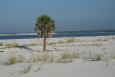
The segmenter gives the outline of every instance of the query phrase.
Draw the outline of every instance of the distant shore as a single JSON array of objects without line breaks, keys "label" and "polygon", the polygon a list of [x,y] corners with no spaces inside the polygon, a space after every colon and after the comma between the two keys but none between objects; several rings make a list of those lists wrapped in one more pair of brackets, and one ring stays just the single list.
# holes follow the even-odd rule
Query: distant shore
[{"label": "distant shore", "polygon": [[[97,36],[106,36],[115,35],[115,30],[91,30],[87,31],[59,31],[52,33],[52,37],[50,38],[56,38],[61,37],[59,38],[64,37],[84,37]],[[36,34],[38,33],[14,33],[12,34],[0,34],[0,40],[5,39],[26,39],[37,38],[41,38]]]}]

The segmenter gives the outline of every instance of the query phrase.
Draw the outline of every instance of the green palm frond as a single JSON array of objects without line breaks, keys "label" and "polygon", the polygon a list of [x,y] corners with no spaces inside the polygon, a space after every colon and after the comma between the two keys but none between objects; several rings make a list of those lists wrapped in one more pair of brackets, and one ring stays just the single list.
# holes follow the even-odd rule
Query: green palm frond
[{"label": "green palm frond", "polygon": [[38,17],[35,25],[35,31],[42,37],[44,33],[46,37],[49,37],[50,33],[52,33],[55,29],[55,22],[50,16],[46,15],[41,15],[43,16]]}]

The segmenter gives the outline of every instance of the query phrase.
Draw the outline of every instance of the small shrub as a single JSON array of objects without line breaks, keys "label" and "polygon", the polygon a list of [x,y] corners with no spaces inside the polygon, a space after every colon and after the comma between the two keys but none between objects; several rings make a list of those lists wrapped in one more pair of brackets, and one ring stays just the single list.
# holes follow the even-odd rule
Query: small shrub
[{"label": "small shrub", "polygon": [[86,52],[83,56],[83,60],[84,59],[91,61],[98,61],[103,60],[103,55],[99,53],[95,52],[97,53],[92,53],[91,51],[87,54]]},{"label": "small shrub", "polygon": [[68,38],[70,39],[66,39],[66,42],[75,42],[75,39],[73,38]]},{"label": "small shrub", "polygon": [[80,54],[78,53],[73,52],[72,54],[72,58],[80,58]]},{"label": "small shrub", "polygon": [[0,43],[0,46],[3,46],[3,43]]},{"label": "small shrub", "polygon": [[63,52],[61,55],[61,60],[60,61],[64,63],[72,62],[73,60],[72,58],[72,54],[67,52]]},{"label": "small shrub", "polygon": [[113,54],[112,59],[115,59],[115,55],[114,56]]},{"label": "small shrub", "polygon": [[6,63],[5,61],[5,64],[10,65],[11,64],[22,63],[24,59],[24,57],[20,55],[16,56],[17,55],[12,55],[12,57],[11,55]]},{"label": "small shrub", "polygon": [[59,40],[60,41],[56,42],[60,44],[65,43],[63,40]]},{"label": "small shrub", "polygon": [[38,54],[33,54],[29,61],[32,62],[36,63],[37,62],[51,62],[49,63],[54,62],[54,57],[51,53],[51,55],[46,51],[44,52],[43,52],[40,54],[36,53]]},{"label": "small shrub", "polygon": [[48,62],[53,63],[51,62],[55,62],[55,57],[53,56],[49,56],[49,58]]},{"label": "small shrub", "polygon": [[79,42],[80,40],[81,39],[72,38],[68,38],[64,40],[67,42]]},{"label": "small shrub", "polygon": [[46,51],[43,52],[42,61],[47,62],[49,57],[48,52]]},{"label": "small shrub", "polygon": [[32,43],[31,44],[27,44],[24,46],[36,46],[38,44]]},{"label": "small shrub", "polygon": [[41,61],[40,55],[36,54],[37,55],[33,55],[32,58],[32,62],[36,63],[37,62]]},{"label": "small shrub", "polygon": [[11,56],[9,59],[9,64],[16,64],[17,62],[17,57],[15,56]]},{"label": "small shrub", "polygon": [[23,70],[20,72],[25,73],[29,73],[31,70],[32,66],[33,65],[30,64],[26,65],[24,68],[23,66]]},{"label": "small shrub", "polygon": [[41,70],[43,63],[40,63],[38,67],[34,70],[36,72]]},{"label": "small shrub", "polygon": [[99,61],[103,60],[103,55],[99,53],[96,53],[89,55],[88,59],[92,61]]},{"label": "small shrub", "polygon": [[99,53],[98,53],[96,54],[95,55],[95,60],[98,61],[102,60],[103,55]]},{"label": "small shrub", "polygon": [[17,56],[17,61],[18,63],[22,63],[24,59],[24,56],[20,55]]},{"label": "small shrub", "polygon": [[36,56],[32,56],[32,57],[31,61],[35,63],[37,62],[37,57]]},{"label": "small shrub", "polygon": [[11,47],[15,47],[19,45],[15,43],[11,44],[6,44],[5,46]]}]

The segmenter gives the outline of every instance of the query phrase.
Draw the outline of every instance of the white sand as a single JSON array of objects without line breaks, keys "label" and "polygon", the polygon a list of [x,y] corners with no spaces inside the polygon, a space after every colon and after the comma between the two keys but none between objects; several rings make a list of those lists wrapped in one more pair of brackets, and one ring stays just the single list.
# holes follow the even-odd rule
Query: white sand
[{"label": "white sand", "polygon": [[[51,44],[47,46],[47,50],[50,51],[56,55],[58,55],[58,53],[60,53],[64,51],[82,53],[86,53],[85,55],[81,55],[80,58],[81,59],[75,59],[74,62],[68,63],[46,63],[42,65],[40,70],[36,72],[35,71],[38,67],[39,69],[39,63],[32,63],[32,67],[31,71],[28,73],[23,73],[21,72],[25,69],[23,68],[28,66],[29,63],[26,62],[29,61],[31,57],[39,51],[42,51],[42,39],[22,39],[4,40],[0,40],[0,44],[1,43],[5,46],[0,46],[0,51],[4,51],[5,52],[0,52],[0,77],[115,77],[115,59],[112,59],[112,56],[115,56],[115,36],[99,36],[95,37],[77,37],[73,38],[77,41],[71,42],[67,42],[68,39],[72,39],[70,38],[48,38],[48,44]],[[23,56],[25,60],[24,60],[25,62],[9,65],[3,64],[7,62],[10,56],[14,56],[12,55]],[[83,60],[89,55],[90,51],[93,57],[95,53],[100,53],[104,55],[104,61],[93,61]],[[9,47],[5,45],[10,44],[15,44],[22,45],[35,44],[36,46],[17,47]],[[107,68],[107,63],[109,64]],[[60,42],[64,42],[65,43],[60,43]]]}]

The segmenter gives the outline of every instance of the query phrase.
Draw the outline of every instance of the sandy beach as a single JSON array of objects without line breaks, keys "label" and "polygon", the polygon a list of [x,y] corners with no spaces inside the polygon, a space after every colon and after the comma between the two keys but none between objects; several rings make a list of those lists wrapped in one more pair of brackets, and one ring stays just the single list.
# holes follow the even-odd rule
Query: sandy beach
[{"label": "sandy beach", "polygon": [[45,55],[45,60],[44,58],[44,54],[42,51],[42,44],[43,40],[41,38],[29,39],[18,39],[4,40],[0,40],[0,77],[114,77],[115,75],[115,36],[113,35],[109,36],[101,36],[81,37],[74,37],[54,38],[47,38],[47,51]]}]

